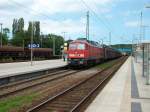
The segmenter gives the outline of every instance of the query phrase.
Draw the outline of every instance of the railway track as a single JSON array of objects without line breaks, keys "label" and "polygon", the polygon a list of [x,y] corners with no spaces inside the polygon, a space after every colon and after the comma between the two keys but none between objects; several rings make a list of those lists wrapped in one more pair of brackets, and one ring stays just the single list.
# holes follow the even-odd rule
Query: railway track
[{"label": "railway track", "polygon": [[85,103],[85,102],[94,92],[98,90],[98,88],[102,87],[112,76],[112,74],[114,74],[123,63],[126,59],[127,58],[122,58],[118,60],[117,64],[114,65],[110,68],[105,69],[84,80],[83,81],[76,84],[67,89],[52,97],[40,104],[26,111],[29,112],[48,112],[52,111],[57,112],[80,112],[80,106]]},{"label": "railway track", "polygon": [[62,69],[61,70],[55,71],[53,71],[53,72],[43,76],[40,76],[28,79],[21,81],[19,81],[15,83],[9,84],[4,86],[0,86],[0,90],[1,90],[0,94],[0,98],[4,98],[11,95],[22,91],[27,89],[31,89],[30,88],[38,86],[48,82],[63,78],[64,77],[80,72],[80,70],[73,70],[67,69],[69,70]]}]

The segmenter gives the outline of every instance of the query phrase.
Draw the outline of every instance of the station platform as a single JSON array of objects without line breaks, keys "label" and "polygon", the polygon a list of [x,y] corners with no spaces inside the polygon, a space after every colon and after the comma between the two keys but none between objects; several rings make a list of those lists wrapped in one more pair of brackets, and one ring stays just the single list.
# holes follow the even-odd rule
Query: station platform
[{"label": "station platform", "polygon": [[36,72],[43,70],[56,68],[65,66],[66,64],[67,66],[67,62],[65,62],[61,59],[54,59],[56,60],[52,60],[38,61],[33,61],[33,65],[31,67],[31,62],[23,62],[7,63],[1,63],[0,66],[0,79],[3,78],[9,77],[13,76],[27,73]]},{"label": "station platform", "polygon": [[129,57],[127,60],[108,83],[96,98],[89,106],[85,111],[86,112],[150,112],[150,85],[146,85],[146,80],[142,75],[142,63],[138,62],[137,64],[133,58],[134,57]]}]

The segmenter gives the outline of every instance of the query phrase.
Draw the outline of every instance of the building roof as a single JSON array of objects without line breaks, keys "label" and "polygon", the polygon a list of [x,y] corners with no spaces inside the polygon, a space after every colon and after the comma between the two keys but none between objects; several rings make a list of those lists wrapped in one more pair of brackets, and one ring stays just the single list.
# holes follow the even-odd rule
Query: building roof
[{"label": "building roof", "polygon": [[150,40],[145,40],[140,43],[144,44],[150,44]]}]

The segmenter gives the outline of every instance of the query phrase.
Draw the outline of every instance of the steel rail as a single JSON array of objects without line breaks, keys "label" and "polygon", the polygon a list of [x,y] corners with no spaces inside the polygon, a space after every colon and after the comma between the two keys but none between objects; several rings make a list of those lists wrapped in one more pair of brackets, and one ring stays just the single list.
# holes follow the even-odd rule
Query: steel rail
[{"label": "steel rail", "polygon": [[[41,103],[40,104],[35,106],[36,107],[31,108],[28,110],[26,111],[29,112],[36,112],[38,110],[44,105],[50,102],[55,100],[57,98],[72,90],[75,88],[76,88],[81,85],[88,81],[92,78],[102,73],[108,69],[112,67],[107,67],[109,68],[106,68],[97,73],[86,79],[81,82],[78,83],[65,90],[50,98]],[[75,106],[71,111],[74,112],[72,111],[76,110],[77,107],[78,109],[78,107],[86,98],[87,97],[89,96],[86,96],[83,100],[80,101],[82,102],[80,102],[76,105]],[[105,78],[105,79],[106,80],[108,77]],[[92,92],[89,93],[89,94],[90,95]],[[104,81],[105,80],[101,81],[104,82]],[[94,88],[93,92],[95,90]]]},{"label": "steel rail", "polygon": [[[65,74],[51,79],[41,82],[36,84],[30,85],[20,89],[16,90],[6,93],[0,95],[0,98],[2,98],[6,97],[15,93],[21,92],[22,91],[33,87],[36,86],[46,83],[52,81],[63,78],[65,77],[82,71],[79,71],[81,70],[77,71]],[[56,74],[59,75],[61,74]],[[67,70],[66,72],[68,72]],[[40,79],[39,78],[39,80],[40,80]]]}]

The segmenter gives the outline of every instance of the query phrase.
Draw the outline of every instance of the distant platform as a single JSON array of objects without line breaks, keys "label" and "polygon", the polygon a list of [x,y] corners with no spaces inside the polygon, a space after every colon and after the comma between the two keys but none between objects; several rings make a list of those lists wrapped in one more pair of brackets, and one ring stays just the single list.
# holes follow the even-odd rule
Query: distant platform
[{"label": "distant platform", "polygon": [[65,62],[61,59],[54,59],[56,60],[51,60],[37,61],[33,61],[33,66],[31,66],[31,62],[23,62],[7,63],[1,63],[0,66],[0,79],[3,78],[9,77],[22,74],[34,72],[43,70],[56,68],[66,66],[67,64],[67,62]]},{"label": "distant platform", "polygon": [[143,78],[142,75],[142,63],[136,63],[132,57],[129,57],[125,63],[122,66],[116,73],[114,76],[101,92],[96,98],[89,106],[86,110],[85,112],[150,112],[150,85],[146,85],[144,76]]}]

